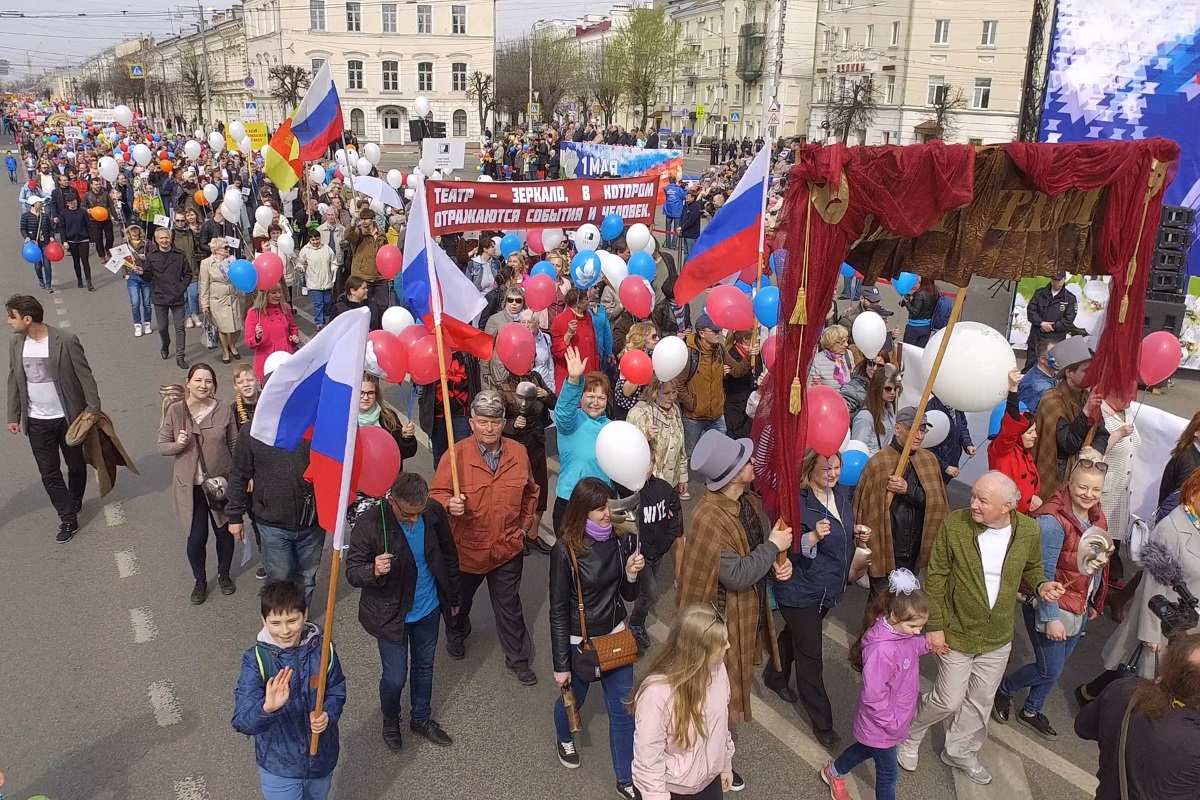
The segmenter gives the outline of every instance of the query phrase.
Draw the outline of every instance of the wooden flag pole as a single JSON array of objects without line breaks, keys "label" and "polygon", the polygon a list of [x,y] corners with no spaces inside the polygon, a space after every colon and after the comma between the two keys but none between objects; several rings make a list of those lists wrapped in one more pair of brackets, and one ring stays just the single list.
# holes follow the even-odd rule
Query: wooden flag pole
[{"label": "wooden flag pole", "polygon": [[440,384],[443,396],[443,409],[448,447],[447,455],[450,459],[452,483],[455,498],[461,495],[455,450],[455,442],[451,416],[451,408],[448,389],[447,370],[444,351],[442,327],[439,321],[435,326],[436,343],[440,375]]},{"label": "wooden flag pole", "polygon": [[[317,697],[314,712],[321,713],[324,704],[327,678],[330,667],[336,598],[341,564],[341,551],[334,547],[331,565],[323,634],[324,636],[319,672],[317,676]],[[310,744],[310,756],[316,756],[318,749],[320,733],[312,732]]]},{"label": "wooden flag pole", "polygon": [[[751,376],[756,366],[757,355],[755,351],[759,341],[759,334],[760,324],[756,317],[751,328],[750,357]],[[755,298],[761,289],[764,261],[764,254],[760,246],[757,263],[757,274],[754,291]]]}]

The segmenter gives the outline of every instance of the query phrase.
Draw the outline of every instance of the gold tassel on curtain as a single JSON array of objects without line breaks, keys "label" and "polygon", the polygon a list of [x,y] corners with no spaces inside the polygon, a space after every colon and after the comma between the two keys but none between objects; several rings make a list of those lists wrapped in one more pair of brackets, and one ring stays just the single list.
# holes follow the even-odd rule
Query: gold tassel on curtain
[{"label": "gold tassel on curtain", "polygon": [[812,183],[808,181],[808,194],[806,201],[805,237],[802,258],[801,276],[795,305],[789,320],[790,324],[800,326],[800,342],[797,353],[795,373],[790,389],[789,409],[792,414],[799,414],[802,409],[803,385],[799,374],[801,358],[804,348],[803,341],[805,332],[804,328],[808,324],[807,303],[807,284],[809,279],[810,246],[812,202]]},{"label": "gold tassel on curtain", "polygon": [[1129,294],[1136,274],[1138,255],[1148,215],[1148,206],[1151,200],[1162,188],[1168,164],[1163,163],[1153,160],[1146,194],[1143,201],[1143,210],[1134,251],[1127,267],[1125,288],[1119,309],[1118,322],[1123,324],[1126,320],[1130,301]]}]

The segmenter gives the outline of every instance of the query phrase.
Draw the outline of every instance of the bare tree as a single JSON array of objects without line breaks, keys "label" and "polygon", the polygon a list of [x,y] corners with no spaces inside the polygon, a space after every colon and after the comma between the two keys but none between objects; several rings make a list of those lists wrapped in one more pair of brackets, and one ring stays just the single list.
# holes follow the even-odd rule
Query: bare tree
[{"label": "bare tree", "polygon": [[877,113],[878,103],[874,86],[869,76],[860,80],[841,84],[835,89],[826,106],[826,124],[843,145],[847,143],[851,131],[864,130],[870,127]]},{"label": "bare tree", "polygon": [[270,93],[273,98],[280,102],[282,112],[285,117],[291,115],[303,96],[304,92],[311,83],[311,73],[302,66],[282,64],[269,67],[268,76],[271,86]]},{"label": "bare tree", "polygon": [[620,51],[623,94],[630,103],[641,108],[640,128],[645,129],[650,116],[650,109],[664,94],[681,54],[681,29],[677,22],[670,18],[663,7],[651,8],[635,8],[631,13],[629,23],[616,37],[615,44]]},{"label": "bare tree", "polygon": [[487,129],[487,118],[495,108],[496,104],[493,80],[493,76],[477,70],[469,74],[467,82],[467,95],[469,99],[474,99],[477,103],[477,107],[481,133]]},{"label": "bare tree", "polygon": [[944,141],[950,141],[958,131],[958,118],[961,112],[968,107],[968,100],[963,90],[956,86],[946,84],[936,93],[929,117],[925,122],[933,127],[932,138]]},{"label": "bare tree", "polygon": [[581,59],[576,43],[570,38],[540,34],[532,38],[533,66],[533,90],[538,93],[542,121],[553,120],[556,110],[572,89],[578,78]]},{"label": "bare tree", "polygon": [[603,115],[605,126],[612,124],[612,119],[618,103],[627,90],[622,78],[626,73],[626,52],[620,39],[612,41],[602,41],[585,52],[582,62],[581,79],[579,83],[582,109],[587,110],[587,100],[593,99]]},{"label": "bare tree", "polygon": [[77,85],[77,89],[81,96],[95,106],[99,105],[102,86],[100,79],[90,75],[80,80]]},{"label": "bare tree", "polygon": [[202,59],[194,50],[181,54],[179,65],[179,90],[182,99],[191,104],[188,109],[195,108],[197,112],[196,120],[206,120],[204,104],[206,98],[204,65]]}]

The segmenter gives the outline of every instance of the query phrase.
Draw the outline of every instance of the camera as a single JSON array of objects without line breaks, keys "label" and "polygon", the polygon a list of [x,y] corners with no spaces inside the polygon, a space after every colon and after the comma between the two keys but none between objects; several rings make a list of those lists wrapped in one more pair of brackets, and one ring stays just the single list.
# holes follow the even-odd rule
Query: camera
[{"label": "camera", "polygon": [[1163,595],[1155,595],[1149,601],[1148,605],[1153,614],[1160,619],[1163,634],[1169,640],[1200,625],[1200,614],[1197,610],[1200,600],[1191,594],[1186,583],[1180,582],[1171,586],[1179,599],[1173,603]]}]

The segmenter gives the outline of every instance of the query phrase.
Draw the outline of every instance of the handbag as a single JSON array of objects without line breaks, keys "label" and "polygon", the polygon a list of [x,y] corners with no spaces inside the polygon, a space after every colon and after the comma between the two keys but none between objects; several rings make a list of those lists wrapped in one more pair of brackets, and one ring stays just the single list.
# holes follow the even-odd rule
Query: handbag
[{"label": "handbag", "polygon": [[573,549],[567,546],[571,558],[578,601],[578,610],[582,640],[572,654],[572,672],[576,678],[586,683],[593,682],[601,678],[604,673],[635,663],[637,659],[637,644],[631,630],[627,627],[620,631],[592,638],[587,635],[585,612],[577,560]]},{"label": "handbag", "polygon": [[228,480],[222,476],[209,476],[203,452],[201,432],[195,431],[199,461],[202,477],[201,486],[211,510],[219,512],[223,511],[228,501]]},{"label": "handbag", "polygon": [[218,331],[214,323],[210,313],[206,313],[202,316],[201,325],[201,340],[205,347],[210,350],[215,349],[219,343]]},{"label": "handbag", "polygon": [[[1119,664],[1115,670],[1119,679],[1139,676],[1139,667],[1140,661],[1145,651],[1145,644],[1140,642],[1139,643],[1128,660]],[[1154,678],[1157,679],[1159,674],[1159,656],[1158,652],[1154,652],[1155,663]]]}]

